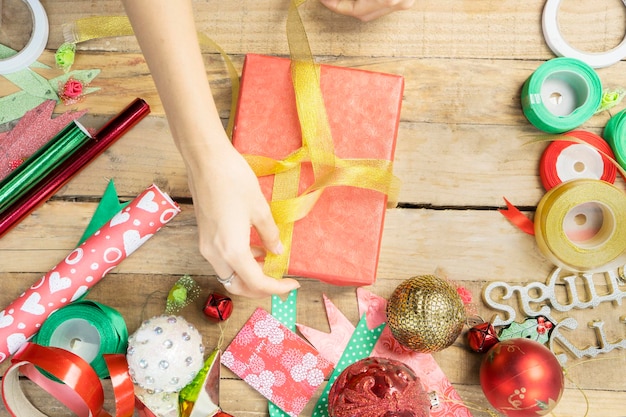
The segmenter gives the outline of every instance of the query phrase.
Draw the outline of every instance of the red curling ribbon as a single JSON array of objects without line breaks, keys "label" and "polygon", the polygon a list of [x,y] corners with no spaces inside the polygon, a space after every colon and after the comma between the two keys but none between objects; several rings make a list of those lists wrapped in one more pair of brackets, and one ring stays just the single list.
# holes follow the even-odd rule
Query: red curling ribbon
[{"label": "red curling ribbon", "polygon": [[[103,409],[104,399],[104,391],[98,376],[88,362],[71,352],[60,348],[43,346],[28,342],[21,347],[11,360],[12,364],[4,373],[2,387],[2,395],[5,406],[12,417],[47,417],[26,398],[20,387],[19,374],[20,372],[66,406],[79,417],[112,417],[109,413]],[[129,375],[125,356],[121,354],[104,355],[109,369],[115,397],[117,417],[132,417],[134,410],[134,388]],[[49,378],[43,372],[56,377],[60,382]]]},{"label": "red curling ribbon", "polygon": [[504,199],[507,205],[507,209],[499,209],[498,211],[504,216],[512,223],[524,232],[531,235],[535,235],[534,229],[534,225],[533,221],[528,218],[516,207],[505,198]]},{"label": "red curling ribbon", "polygon": [[147,115],[150,111],[149,105],[144,100],[137,98],[118,114],[107,122],[94,136],[95,140],[90,141],[60,166],[51,172],[38,184],[0,215],[0,237],[6,233],[63,187],[69,180],[103,152]]},{"label": "red curling ribbon", "polygon": [[563,135],[563,137],[572,137],[572,141],[564,139],[551,142],[544,151],[540,160],[539,174],[544,188],[547,191],[563,182],[574,179],[583,178],[599,179],[611,183],[616,182],[617,170],[614,153],[607,142],[596,134],[582,130],[574,130]]},{"label": "red curling ribbon", "polygon": [[128,363],[124,354],[105,354],[103,357],[107,365],[115,399],[117,417],[131,417],[134,412],[135,404],[134,385],[130,377],[128,370]]}]

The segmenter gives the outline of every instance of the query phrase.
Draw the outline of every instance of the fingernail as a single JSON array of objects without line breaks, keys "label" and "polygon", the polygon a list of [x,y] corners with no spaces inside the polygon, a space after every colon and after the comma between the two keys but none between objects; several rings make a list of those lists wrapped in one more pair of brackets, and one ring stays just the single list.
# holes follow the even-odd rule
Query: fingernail
[{"label": "fingernail", "polygon": [[282,243],[282,242],[279,241],[275,248],[274,252],[275,254],[280,255],[284,252],[284,247]]}]

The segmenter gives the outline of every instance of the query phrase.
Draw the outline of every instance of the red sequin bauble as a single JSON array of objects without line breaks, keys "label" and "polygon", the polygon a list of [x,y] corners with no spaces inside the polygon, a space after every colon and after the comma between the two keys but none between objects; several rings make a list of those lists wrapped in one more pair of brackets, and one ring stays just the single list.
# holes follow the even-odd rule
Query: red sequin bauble
[{"label": "red sequin bauble", "polygon": [[546,415],[556,406],[563,392],[564,386],[564,375],[560,364],[554,354],[541,343],[525,338],[515,338],[500,342],[490,349],[483,360],[480,369],[480,384],[485,395],[493,407],[503,414],[510,417],[526,417]]},{"label": "red sequin bauble", "polygon": [[329,392],[328,412],[331,417],[429,417],[430,401],[419,379],[410,368],[401,362],[389,359],[370,357],[359,361],[349,366],[341,373],[333,384]]}]

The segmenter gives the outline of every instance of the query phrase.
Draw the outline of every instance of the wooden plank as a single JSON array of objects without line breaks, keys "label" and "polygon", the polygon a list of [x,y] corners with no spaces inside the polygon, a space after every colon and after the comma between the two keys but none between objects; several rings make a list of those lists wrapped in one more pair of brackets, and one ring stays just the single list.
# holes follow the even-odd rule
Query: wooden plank
[{"label": "wooden plank", "polygon": [[[544,42],[540,23],[544,0],[531,0],[521,3],[515,0],[487,0],[478,2],[444,0],[436,2],[419,2],[410,10],[364,24],[353,19],[333,14],[316,1],[309,1],[300,8],[315,55],[442,57],[461,58],[548,59],[553,56]],[[275,0],[226,2],[210,0],[195,2],[198,30],[213,38],[229,53],[241,54],[250,52],[288,54],[285,30],[287,2]],[[569,42],[581,49],[603,51],[616,46],[623,37],[626,13],[619,1],[601,0],[593,3],[573,2],[564,4],[559,15],[564,35]],[[119,1],[109,0],[94,3],[85,1],[79,2],[65,0],[44,2],[50,18],[51,31],[48,46],[54,49],[63,42],[61,26],[80,18],[95,15],[121,15],[124,11]],[[136,41],[129,37],[90,41],[80,46],[84,49],[114,51],[138,51]]]},{"label": "wooden plank", "polygon": [[[404,76],[406,85],[401,117],[403,122],[446,123],[454,126],[458,124],[518,126],[522,131],[511,131],[507,138],[538,131],[526,121],[521,108],[520,94],[523,83],[544,62],[500,59],[481,60],[465,59],[454,60],[433,58],[428,59],[400,58],[326,58],[320,62],[339,66],[391,73]],[[101,73],[94,80],[91,86],[101,88],[97,93],[87,96],[84,101],[70,107],[78,109],[88,108],[94,115],[113,115],[136,97],[141,97],[150,103],[153,116],[163,116],[163,109],[143,57],[139,54],[97,53],[79,52],[73,69],[101,69]],[[205,60],[208,76],[216,97],[216,102],[224,119],[229,116],[231,88],[226,67],[219,55],[207,55]],[[604,86],[614,88],[626,84],[626,61],[598,71]],[[604,112],[588,120],[582,127],[602,129],[612,113]],[[18,91],[15,86],[4,78],[0,78],[0,97]],[[59,69],[36,69],[37,73],[49,79],[59,75]],[[53,51],[46,51],[40,61],[53,67]],[[236,68],[240,71],[244,56],[235,55],[231,58]],[[55,110],[60,113],[69,109],[60,104]],[[493,80],[496,76],[499,82],[494,86]],[[612,112],[622,109],[625,105],[621,105]]]},{"label": "wooden plank", "polygon": [[[545,0],[497,0],[471,1],[418,2],[413,9],[367,23],[332,14],[316,1],[308,1],[301,9],[314,53],[322,63],[400,74],[407,80],[394,170],[403,182],[400,198],[405,208],[387,210],[377,283],[367,289],[383,297],[389,297],[397,285],[410,276],[438,271],[472,291],[476,300],[476,313],[487,320],[504,312],[488,308],[481,297],[486,285],[498,281],[522,286],[532,282],[545,282],[553,267],[537,249],[534,238],[517,230],[495,210],[507,198],[531,211],[543,194],[536,168],[544,144],[525,144],[540,133],[525,120],[519,104],[521,85],[540,64],[554,56],[543,40],[540,19]],[[213,276],[212,267],[198,254],[196,227],[183,163],[173,144],[164,114],[146,65],[133,37],[93,40],[80,45],[74,69],[102,68],[92,86],[102,89],[72,108],[90,108],[83,122],[95,129],[137,96],[148,100],[153,114],[77,176],[52,199],[0,241],[0,307],[8,304],[72,250],[89,220],[109,178],[113,178],[123,199],[130,199],[154,182],[181,202],[184,212],[93,288],[88,297],[119,309],[132,332],[146,318],[163,311],[166,292],[181,275],[189,272],[201,286],[201,297],[182,313],[201,330],[206,346],[214,347],[223,332],[227,344],[257,306],[269,309],[269,300],[250,300],[234,297],[235,312],[223,329],[202,317],[201,307],[209,292],[224,292]],[[237,1],[195,0],[198,29],[215,39],[230,55],[239,72],[246,52],[288,55],[284,26],[287,3],[283,0]],[[581,417],[586,407],[585,396],[589,399],[590,416],[624,417],[624,350],[583,359],[568,358],[566,391],[553,416]],[[626,10],[620,0],[598,0],[594,2],[563,2],[558,16],[563,35],[571,44],[588,51],[604,51],[620,43],[626,30]],[[477,381],[481,356],[467,351],[465,331],[453,345],[434,356],[476,417],[485,416],[488,405]],[[303,279],[298,302],[298,322],[328,331],[321,295],[326,293],[353,324],[359,319],[354,290]],[[587,323],[602,319],[608,343],[626,338],[622,305],[603,302],[592,309],[552,312],[560,318],[573,317],[580,327],[565,334],[576,347],[597,346],[599,340]],[[48,48],[40,60],[52,66],[54,49],[62,42],[61,24],[89,15],[118,15],[124,13],[119,0],[88,1],[42,0],[52,23]],[[267,416],[266,400],[223,366],[221,385],[222,406],[231,414],[243,417]],[[207,73],[224,121],[229,117],[230,83],[221,57],[205,49]],[[25,380],[21,382],[28,394],[48,415],[63,416],[71,414]],[[626,87],[625,62],[597,71],[606,87]],[[7,30],[7,0],[0,0],[3,19],[0,38],[26,42],[28,23]],[[623,103],[612,111],[594,116],[582,126],[600,135],[611,114],[626,107]],[[518,322],[524,318],[516,295],[501,303],[516,309]],[[0,76],[0,97],[18,90]],[[602,277],[593,277],[598,291],[609,291]],[[61,74],[59,69],[36,70],[47,78]],[[112,410],[111,392],[107,386],[107,409]],[[314,403],[309,404],[303,415],[310,415]],[[56,113],[71,109],[59,104]],[[561,284],[558,296],[567,297]],[[9,416],[0,406],[0,417]],[[9,365],[2,363],[0,373]]]},{"label": "wooden plank", "polygon": [[[522,282],[530,277],[545,278],[550,270],[550,265],[536,249],[534,238],[519,231],[495,211],[459,210],[394,209],[387,212],[378,276],[405,277],[419,271],[434,271],[438,266],[445,267],[452,275],[463,275],[467,280],[499,277],[506,273],[507,279]],[[3,270],[7,272],[45,272],[68,254],[80,237],[96,204],[56,201],[43,207],[0,240],[0,253],[3,259]],[[120,273],[161,273],[170,274],[187,273],[204,275],[212,272],[197,250],[196,228],[192,207],[183,204],[182,212],[166,227],[139,249],[141,256],[132,256],[116,269]],[[454,254],[448,265],[438,265],[450,254]],[[473,265],[472,271],[467,271],[467,265]]]}]

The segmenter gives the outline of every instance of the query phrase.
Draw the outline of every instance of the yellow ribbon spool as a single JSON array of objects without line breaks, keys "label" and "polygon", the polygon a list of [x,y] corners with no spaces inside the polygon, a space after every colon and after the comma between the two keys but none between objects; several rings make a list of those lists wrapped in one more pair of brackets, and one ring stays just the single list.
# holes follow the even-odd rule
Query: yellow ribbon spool
[{"label": "yellow ribbon spool", "polygon": [[539,202],[535,216],[535,236],[539,248],[544,255],[556,265],[574,272],[602,272],[623,265],[626,261],[626,194],[611,184],[600,180],[590,179],[579,179],[565,182],[550,190]]}]

